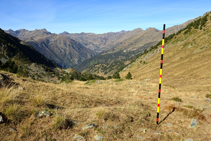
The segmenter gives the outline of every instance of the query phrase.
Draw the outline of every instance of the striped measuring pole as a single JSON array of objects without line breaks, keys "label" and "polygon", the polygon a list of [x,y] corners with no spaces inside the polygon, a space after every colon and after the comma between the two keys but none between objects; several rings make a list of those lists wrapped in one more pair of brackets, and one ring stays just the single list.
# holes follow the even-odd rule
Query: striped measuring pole
[{"label": "striped measuring pole", "polygon": [[165,23],[163,26],[163,33],[162,44],[161,55],[161,59],[160,72],[159,85],[158,98],[157,113],[157,124],[159,124],[159,115],[160,101],[161,87],[162,73],[163,64],[163,60],[164,46],[165,31]]}]

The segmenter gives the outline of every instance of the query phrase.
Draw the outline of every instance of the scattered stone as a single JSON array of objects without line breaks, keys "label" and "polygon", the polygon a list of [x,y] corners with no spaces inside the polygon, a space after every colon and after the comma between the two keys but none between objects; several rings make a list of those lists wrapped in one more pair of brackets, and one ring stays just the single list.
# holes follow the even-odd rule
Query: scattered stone
[{"label": "scattered stone", "polygon": [[13,128],[10,127],[9,130],[11,132],[17,131],[17,129]]},{"label": "scattered stone", "polygon": [[115,125],[114,128],[117,129],[119,127]]},{"label": "scattered stone", "polygon": [[46,117],[52,116],[51,115],[51,113],[47,111],[42,111],[40,112],[39,112],[37,116],[40,117],[40,118],[45,116]]},{"label": "scattered stone", "polygon": [[160,135],[164,134],[160,131],[157,131],[152,133]]},{"label": "scattered stone", "polygon": [[103,140],[103,136],[101,135],[95,135],[94,138],[96,140]]},{"label": "scattered stone", "polygon": [[210,103],[211,103],[211,100],[208,98],[205,99],[205,100]]},{"label": "scattered stone", "polygon": [[79,122],[73,121],[71,122],[74,124],[79,124]]},{"label": "scattered stone", "polygon": [[184,141],[195,141],[193,139],[189,138]]},{"label": "scattered stone", "polygon": [[103,126],[103,129],[108,129],[108,126]]},{"label": "scattered stone", "polygon": [[197,98],[199,96],[195,95],[191,98]]},{"label": "scattered stone", "polygon": [[3,123],[4,122],[3,117],[4,116],[0,115],[0,123]]},{"label": "scattered stone", "polygon": [[198,123],[196,119],[193,119],[191,125],[190,124],[191,128],[195,128],[196,127]]},{"label": "scattered stone", "polygon": [[174,133],[178,135],[183,135],[181,133],[175,132]]},{"label": "scattered stone", "polygon": [[173,125],[171,123],[167,123],[166,125],[167,127],[171,127]]},{"label": "scattered stone", "polygon": [[100,80],[96,80],[95,83],[99,84],[103,84],[102,83]]},{"label": "scattered stone", "polygon": [[146,140],[145,139],[139,136],[135,136],[138,138],[142,140]]},{"label": "scattered stone", "polygon": [[143,131],[141,132],[146,133],[147,129],[141,128],[140,131]]},{"label": "scattered stone", "polygon": [[82,105],[79,105],[79,108],[87,108],[89,106],[85,104]]},{"label": "scattered stone", "polygon": [[90,124],[86,125],[84,128],[83,126],[83,130],[88,129],[94,128],[95,126],[95,124]]},{"label": "scattered stone", "polygon": [[169,133],[174,132],[171,130],[166,131]]},{"label": "scattered stone", "polygon": [[76,134],[72,137],[78,141],[85,141],[87,140],[83,137],[79,135]]},{"label": "scattered stone", "polygon": [[0,112],[0,123],[3,123],[7,122],[7,118],[4,114]]},{"label": "scattered stone", "polygon": [[19,90],[23,90],[24,88],[21,86],[18,87]]}]

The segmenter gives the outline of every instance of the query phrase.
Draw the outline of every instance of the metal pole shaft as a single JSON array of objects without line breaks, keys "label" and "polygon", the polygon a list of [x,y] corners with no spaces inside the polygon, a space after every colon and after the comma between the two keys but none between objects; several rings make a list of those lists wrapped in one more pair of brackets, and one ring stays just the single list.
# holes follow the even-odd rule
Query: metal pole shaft
[{"label": "metal pole shaft", "polygon": [[160,72],[159,85],[158,98],[157,113],[157,124],[159,124],[159,114],[160,102],[161,88],[162,73],[163,64],[163,60],[164,46],[165,31],[165,23],[163,26],[163,33],[162,44],[161,53],[161,57]]}]

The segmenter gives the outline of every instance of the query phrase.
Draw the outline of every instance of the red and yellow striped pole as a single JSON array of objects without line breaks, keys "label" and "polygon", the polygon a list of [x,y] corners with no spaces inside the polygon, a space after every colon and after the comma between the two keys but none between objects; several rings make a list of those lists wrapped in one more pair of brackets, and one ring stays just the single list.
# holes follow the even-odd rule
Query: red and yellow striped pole
[{"label": "red and yellow striped pole", "polygon": [[163,60],[164,46],[165,31],[165,23],[163,26],[163,33],[162,44],[161,55],[161,59],[160,72],[159,85],[158,98],[157,113],[157,124],[159,124],[159,115],[160,101],[161,87],[162,73],[163,64]]}]

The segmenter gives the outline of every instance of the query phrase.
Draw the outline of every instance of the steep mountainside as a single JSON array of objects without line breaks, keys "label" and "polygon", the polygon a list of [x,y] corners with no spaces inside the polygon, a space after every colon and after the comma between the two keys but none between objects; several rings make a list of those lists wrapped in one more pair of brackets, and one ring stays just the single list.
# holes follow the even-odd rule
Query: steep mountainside
[{"label": "steep mountainside", "polygon": [[[185,85],[185,84],[192,80],[207,80],[211,79],[211,55],[210,57],[211,51],[211,13],[207,13],[207,14],[191,23],[182,30],[181,30],[176,34],[173,35],[171,40],[167,40],[164,51],[163,70],[163,82],[174,87],[176,85],[175,80],[181,80],[181,85]],[[121,76],[124,78],[129,71],[132,75],[133,79],[140,80],[146,79],[147,80],[156,81],[159,79],[160,63],[160,54],[161,44],[156,47],[152,48],[152,50],[138,58],[135,62],[121,72]]]},{"label": "steep mountainside", "polygon": [[[144,31],[140,28],[130,31],[113,32],[102,34],[85,33],[75,34],[71,34],[64,32],[59,35],[50,33],[46,29],[30,31],[22,29],[16,31],[10,30],[5,31],[23,40],[34,47],[37,50],[51,60],[55,61],[60,66],[64,68],[68,68],[73,67],[80,71],[95,73],[102,72],[103,75],[110,73],[111,74],[115,72],[120,66],[125,65],[129,63],[131,59],[134,59],[136,55],[141,53],[146,49],[155,44],[160,40],[159,34],[162,32],[154,28],[150,28]],[[190,21],[183,24],[175,26],[167,29],[169,35],[179,30],[189,23]],[[95,57],[92,58],[96,53],[102,53]]]},{"label": "steep mountainside", "polygon": [[[29,77],[34,78],[39,78],[43,80],[50,75],[50,73],[56,71],[54,70],[59,69],[57,65],[56,64],[45,57],[37,51],[31,46],[27,44],[19,39],[6,33],[2,30],[0,28],[0,68],[14,73],[18,73],[20,75]],[[46,73],[48,72],[49,74]]]},{"label": "steep mountainside", "polygon": [[88,49],[78,42],[65,36],[61,35],[53,34],[44,29],[40,30],[29,31],[24,29],[23,29],[15,31],[11,30],[7,30],[6,32],[23,40],[27,43],[31,45],[38,51],[45,56],[51,60],[55,61],[58,65],[64,68],[68,68],[73,67],[77,64],[89,58],[94,56],[94,52]]},{"label": "steep mountainside", "polygon": [[[94,56],[94,57],[87,60],[86,60],[75,67],[77,70],[86,72],[99,74],[104,75],[111,75],[121,67],[127,65],[131,60],[135,59],[137,54],[143,53],[145,49],[149,49],[150,47],[154,45],[161,40],[160,34],[161,35],[162,33],[163,32],[154,28],[148,28],[148,29],[138,34],[136,34],[129,38],[121,42],[111,49],[98,55]],[[194,20],[190,20],[183,24],[171,27],[167,29],[166,30],[167,36],[176,32],[183,28],[189,23]]]}]

